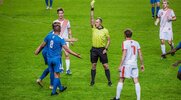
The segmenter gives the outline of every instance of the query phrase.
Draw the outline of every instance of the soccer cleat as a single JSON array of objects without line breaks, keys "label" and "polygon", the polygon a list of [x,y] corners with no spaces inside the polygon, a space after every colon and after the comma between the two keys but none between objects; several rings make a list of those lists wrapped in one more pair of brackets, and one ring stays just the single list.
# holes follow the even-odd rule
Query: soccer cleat
[{"label": "soccer cleat", "polygon": [[39,86],[43,87],[43,85],[41,79],[37,79],[36,82]]},{"label": "soccer cleat", "polygon": [[109,100],[119,100],[121,99],[116,99],[116,97],[115,97],[112,99]]},{"label": "soccer cleat", "polygon": [[54,96],[59,94],[57,92],[53,93],[55,94],[51,93],[51,96]]},{"label": "soccer cleat", "polygon": [[63,86],[62,85],[63,89],[61,90],[59,91],[62,92],[66,90],[68,88]]},{"label": "soccer cleat", "polygon": [[161,59],[166,59],[166,55],[161,55]]},{"label": "soccer cleat", "polygon": [[110,80],[108,83],[108,86],[112,86],[112,82]]},{"label": "soccer cleat", "polygon": [[49,88],[51,91],[53,88],[53,86],[50,85]]},{"label": "soccer cleat", "polygon": [[47,9],[49,9],[48,5],[46,8]]},{"label": "soccer cleat", "polygon": [[175,54],[175,52],[173,52],[172,51],[171,56],[174,56]]},{"label": "soccer cleat", "polygon": [[91,81],[90,86],[92,86],[96,83],[94,81]]},{"label": "soccer cleat", "polygon": [[67,75],[71,75],[72,74],[70,70],[67,70],[66,73]]}]

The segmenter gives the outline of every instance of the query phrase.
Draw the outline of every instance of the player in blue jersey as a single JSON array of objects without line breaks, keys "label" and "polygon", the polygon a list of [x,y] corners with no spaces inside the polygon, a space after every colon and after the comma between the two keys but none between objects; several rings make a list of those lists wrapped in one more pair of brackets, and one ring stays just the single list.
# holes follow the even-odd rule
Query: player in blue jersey
[{"label": "player in blue jersey", "polygon": [[[46,5],[46,9],[52,9],[53,0],[51,0],[45,0]],[[50,5],[49,2],[49,1],[50,1]]]},{"label": "player in blue jersey", "polygon": [[[167,53],[166,54],[162,54],[161,56],[165,56],[169,54],[172,54],[181,49],[181,42],[180,42],[177,47],[173,49]],[[178,72],[177,77],[180,81],[181,79],[181,66],[180,66]],[[174,67],[175,65],[175,67],[179,65],[180,63],[181,65],[181,60],[179,60],[173,64]]]},{"label": "player in blue jersey", "polygon": [[36,49],[35,54],[36,55],[38,55],[45,46],[47,45],[47,59],[50,73],[53,72],[54,74],[53,89],[51,95],[57,95],[58,93],[57,94],[56,90],[58,86],[60,90],[60,92],[63,92],[67,87],[62,86],[59,77],[60,79],[60,74],[58,73],[62,71],[60,69],[61,62],[61,58],[62,48],[71,54],[79,58],[80,58],[82,57],[78,54],[69,49],[66,45],[65,40],[61,37],[59,36],[61,27],[60,28],[60,23],[56,22],[55,21],[52,25],[54,33],[55,34],[50,34],[45,37],[47,38],[45,38],[43,43]]},{"label": "player in blue jersey", "polygon": [[[160,8],[160,0],[150,0],[151,6],[152,6],[151,9],[152,14],[152,18],[157,17],[158,12]],[[156,16],[155,13],[155,4],[156,6]]]},{"label": "player in blue jersey", "polygon": [[[49,73],[49,68],[47,68],[43,71],[42,75],[35,81],[42,87],[43,87],[42,81]],[[48,46],[47,45],[43,48],[42,53],[42,55],[44,59],[45,65],[47,65],[48,64],[47,59],[47,50]],[[53,89],[53,84],[54,74],[52,73],[50,73],[50,84],[49,89]],[[69,39],[65,39],[66,42],[75,42],[78,40],[76,38],[73,38]],[[54,34],[53,30],[48,33],[49,34]]]}]

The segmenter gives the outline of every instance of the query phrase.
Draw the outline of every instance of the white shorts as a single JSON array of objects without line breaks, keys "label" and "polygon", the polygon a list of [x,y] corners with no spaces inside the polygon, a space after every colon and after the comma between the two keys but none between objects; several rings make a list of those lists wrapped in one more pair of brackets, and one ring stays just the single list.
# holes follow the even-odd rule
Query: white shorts
[{"label": "white shorts", "polygon": [[162,31],[162,33],[160,30],[160,39],[166,40],[170,40],[168,41],[173,40],[173,34],[172,30],[168,30],[167,32]]},{"label": "white shorts", "polygon": [[127,78],[138,78],[138,68],[137,67],[133,67],[126,65],[128,66],[122,66],[120,73],[120,77]]}]

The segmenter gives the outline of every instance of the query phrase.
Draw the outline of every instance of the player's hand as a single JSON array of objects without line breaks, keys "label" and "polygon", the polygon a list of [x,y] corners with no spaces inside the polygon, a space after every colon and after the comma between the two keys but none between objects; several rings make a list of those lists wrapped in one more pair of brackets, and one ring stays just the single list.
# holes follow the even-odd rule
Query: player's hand
[{"label": "player's hand", "polygon": [[145,70],[144,65],[141,65],[141,71],[143,72]]},{"label": "player's hand", "polygon": [[95,0],[92,0],[90,4],[92,9],[93,7],[94,9],[94,6]]},{"label": "player's hand", "polygon": [[103,51],[103,54],[106,54],[107,52],[107,50],[105,48]]},{"label": "player's hand", "polygon": [[76,38],[70,38],[70,40],[69,38],[70,42],[77,42],[79,40]]},{"label": "player's hand", "polygon": [[77,54],[76,57],[82,59],[80,54]]},{"label": "player's hand", "polygon": [[35,51],[34,54],[37,55],[40,53],[37,51]]},{"label": "player's hand", "polygon": [[70,42],[71,46],[74,46],[74,43],[72,42]]},{"label": "player's hand", "polygon": [[155,26],[159,25],[158,24],[157,21],[154,22]]},{"label": "player's hand", "polygon": [[158,17],[154,23],[156,26],[158,25],[159,21]]}]

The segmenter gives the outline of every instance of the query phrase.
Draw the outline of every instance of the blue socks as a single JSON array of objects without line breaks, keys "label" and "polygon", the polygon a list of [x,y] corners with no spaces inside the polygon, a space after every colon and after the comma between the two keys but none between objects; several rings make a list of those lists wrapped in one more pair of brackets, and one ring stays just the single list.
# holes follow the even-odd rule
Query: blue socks
[{"label": "blue socks", "polygon": [[61,85],[60,79],[58,78],[54,78],[53,88],[52,93],[53,94],[57,93],[56,92],[57,87],[59,87],[60,90],[64,89],[63,88]]},{"label": "blue socks", "polygon": [[42,80],[47,76],[49,72],[49,68],[48,68],[46,69],[45,69],[40,78]]},{"label": "blue socks", "polygon": [[[52,6],[53,0],[50,0],[50,6],[51,8]],[[48,2],[49,0],[45,0],[46,4],[47,8],[48,6]]]},{"label": "blue socks", "polygon": [[154,17],[155,9],[155,7],[152,7],[151,9],[152,13],[152,17]]},{"label": "blue socks", "polygon": [[54,73],[52,72],[50,72],[50,85],[53,86],[54,78]]},{"label": "blue socks", "polygon": [[160,7],[156,7],[156,17],[158,14],[159,9],[160,11]]}]

